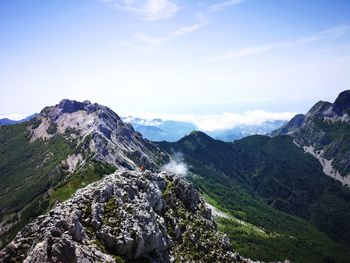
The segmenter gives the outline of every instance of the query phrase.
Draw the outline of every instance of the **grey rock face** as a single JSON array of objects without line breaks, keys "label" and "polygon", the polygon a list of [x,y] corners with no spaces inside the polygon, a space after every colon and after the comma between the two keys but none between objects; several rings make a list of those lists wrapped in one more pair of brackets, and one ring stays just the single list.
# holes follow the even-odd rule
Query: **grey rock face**
[{"label": "grey rock face", "polygon": [[350,109],[350,89],[339,94],[333,105],[333,109],[338,115],[342,115],[348,109]]},{"label": "grey rock face", "polygon": [[86,155],[93,154],[95,160],[105,162],[129,169],[137,169],[141,166],[151,169],[156,169],[163,162],[168,161],[168,156],[162,152],[153,144],[142,138],[141,134],[136,132],[130,124],[122,122],[118,115],[109,108],[98,104],[92,104],[88,101],[80,102],[72,100],[62,100],[58,105],[44,108],[36,118],[35,125],[29,128],[32,142],[38,139],[48,140],[57,134],[64,135],[78,145],[80,145],[81,151]]},{"label": "grey rock face", "polygon": [[198,194],[190,183],[169,173],[152,173],[148,171],[141,173],[129,171],[120,171],[105,177],[105,178],[78,191],[73,198],[57,206],[45,215],[39,217],[25,227],[16,237],[0,254],[0,262],[115,262],[118,257],[125,259],[143,259],[150,262],[191,262],[191,253],[181,253],[185,248],[189,250],[193,249],[200,244],[195,251],[205,260],[200,262],[216,262],[207,260],[214,259],[218,262],[248,262],[232,252],[229,240],[217,232],[214,224],[206,215],[210,214]]},{"label": "grey rock face", "polygon": [[271,133],[272,136],[283,135],[288,135],[297,129],[300,128],[305,118],[305,115],[301,114],[297,114],[299,115],[294,116],[291,120],[280,128],[276,130]]}]

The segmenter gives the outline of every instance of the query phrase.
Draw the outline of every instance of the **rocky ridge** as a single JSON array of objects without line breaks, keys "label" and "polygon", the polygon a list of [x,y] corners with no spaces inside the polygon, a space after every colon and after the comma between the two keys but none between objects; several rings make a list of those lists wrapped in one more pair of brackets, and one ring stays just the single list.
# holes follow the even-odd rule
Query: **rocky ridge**
[{"label": "rocky ridge", "polygon": [[87,101],[81,102],[64,99],[56,105],[44,108],[40,113],[29,121],[20,124],[0,126],[1,159],[0,166],[1,173],[0,178],[2,182],[0,186],[0,248],[7,244],[21,228],[37,216],[45,212],[58,201],[63,201],[71,197],[75,190],[101,178],[105,175],[119,169],[140,170],[147,169],[155,171],[168,161],[168,155],[160,150],[157,146],[145,139],[128,124],[123,123],[119,116],[108,107]]},{"label": "rocky ridge", "polygon": [[336,100],[332,103],[324,101],[320,101],[313,106],[305,115],[300,114],[295,116],[293,119],[276,131],[272,132],[272,136],[283,135],[290,135],[294,140],[295,144],[304,149],[304,151],[313,155],[319,160],[323,168],[324,173],[333,178],[339,181],[344,185],[350,185],[350,152],[345,146],[349,144],[350,140],[350,89],[339,94]]},{"label": "rocky ridge", "polygon": [[217,232],[215,224],[211,219],[211,214],[191,184],[185,180],[167,172],[155,173],[149,171],[141,172],[123,170],[107,176],[101,180],[77,191],[74,197],[65,202],[60,204],[46,214],[39,217],[25,227],[10,244],[5,247],[0,254],[0,262],[126,262],[130,260],[144,260],[141,262],[252,262],[231,251],[231,246],[228,238]]}]

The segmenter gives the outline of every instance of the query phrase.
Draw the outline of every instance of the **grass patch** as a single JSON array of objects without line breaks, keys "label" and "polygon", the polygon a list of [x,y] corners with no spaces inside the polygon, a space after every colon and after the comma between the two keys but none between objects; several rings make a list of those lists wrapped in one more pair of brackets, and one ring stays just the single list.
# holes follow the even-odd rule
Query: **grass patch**
[{"label": "grass patch", "polygon": [[68,181],[62,186],[56,189],[52,192],[50,197],[51,201],[58,200],[62,202],[72,197],[75,192],[79,189],[84,187],[91,183],[99,180],[105,175],[111,174],[116,171],[116,167],[112,165],[103,163],[97,161],[91,160],[85,166],[81,168],[69,177]]}]

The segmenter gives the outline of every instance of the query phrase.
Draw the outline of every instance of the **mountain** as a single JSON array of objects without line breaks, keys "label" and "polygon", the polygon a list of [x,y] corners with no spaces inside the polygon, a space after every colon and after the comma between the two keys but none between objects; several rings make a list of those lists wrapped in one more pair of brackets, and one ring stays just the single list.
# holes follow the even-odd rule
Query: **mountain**
[{"label": "mountain", "polygon": [[233,128],[232,129],[222,130],[214,132],[208,132],[207,134],[216,139],[228,142],[230,142],[241,139],[248,136],[255,135],[264,135],[268,134],[284,125],[287,122],[280,120],[276,120],[274,121],[268,121],[261,123],[263,124],[249,125],[240,125]]},{"label": "mountain", "polygon": [[168,160],[168,156],[153,144],[146,140],[129,125],[122,122],[118,115],[108,108],[102,105],[67,100],[62,100],[59,104],[45,108],[34,118],[28,122],[12,125],[0,126],[0,219],[0,247],[9,242],[21,228],[38,215],[46,211],[49,207],[53,207],[57,202],[66,200],[78,189],[94,181],[101,179],[103,175],[122,169],[139,170],[141,166],[151,170],[156,170]]},{"label": "mountain", "polygon": [[229,239],[218,231],[217,226],[212,219],[211,213],[198,193],[188,181],[169,172],[160,172],[162,166],[169,161],[169,155],[162,151],[159,147],[145,139],[127,123],[123,123],[119,116],[107,107],[87,101],[62,100],[59,104],[45,108],[34,118],[27,122],[0,127],[0,224],[0,262],[179,262],[254,262],[233,252]]},{"label": "mountain", "polygon": [[9,125],[16,124],[28,121],[35,117],[38,114],[33,114],[21,120],[13,120],[6,118],[0,119],[0,125]]},{"label": "mountain", "polygon": [[271,133],[273,136],[282,135],[290,135],[296,144],[317,158],[323,166],[323,172],[341,182],[345,185],[350,185],[350,100],[350,89],[339,94],[336,100],[332,103],[324,101],[320,101],[313,106],[305,115],[297,115],[289,122],[281,128]]},{"label": "mountain", "polygon": [[[151,142],[107,107],[87,101],[62,100],[58,105],[44,108],[34,119],[18,124],[0,126],[0,248],[0,262],[245,262],[253,262],[245,258],[270,262],[350,262],[350,189],[324,173],[324,168],[318,159],[303,147],[294,134],[269,136],[255,135],[231,142],[216,140],[202,132],[192,132],[175,142]],[[339,138],[344,141],[347,135],[346,94],[334,103],[321,103],[310,111],[313,116],[327,116],[333,120],[322,120],[332,126],[326,131],[337,139],[331,143],[334,147]],[[308,118],[308,114],[295,118],[278,131],[299,130]],[[315,117],[309,123],[311,128],[303,131],[305,138],[310,140],[322,133],[314,130]],[[164,170],[180,170],[187,175],[186,179],[169,172],[160,172]],[[338,145],[345,151],[348,144]]]},{"label": "mountain", "polygon": [[133,262],[251,262],[232,252],[229,240],[217,232],[215,225],[211,220],[211,214],[191,184],[183,179],[165,172],[160,173],[128,171],[124,170],[107,176],[101,180],[80,190],[69,200],[57,206],[48,213],[39,217],[25,227],[16,237],[0,254],[0,262]]},{"label": "mountain", "polygon": [[[152,141],[158,142],[163,141],[174,142],[179,140],[186,135],[193,131],[199,129],[194,125],[187,122],[174,121],[157,119],[145,120],[147,119],[135,118],[130,116],[122,118],[123,121],[132,124],[135,130],[140,133],[146,138]],[[285,121],[279,120],[274,121],[267,121],[261,124],[251,125],[240,125],[235,127],[231,129],[225,129],[216,131],[208,132],[209,135],[217,139],[225,141],[232,141],[240,139],[250,135],[258,134],[263,135],[268,134],[285,124]]]},{"label": "mountain", "polygon": [[219,218],[217,222],[222,230],[229,235],[236,250],[244,256],[248,255],[254,258],[268,261],[286,259],[296,262],[349,262],[350,230],[349,226],[350,216],[350,190],[323,173],[319,161],[295,145],[289,136],[279,136],[271,138],[267,136],[252,136],[230,143],[216,140],[201,132],[194,132],[175,143],[163,142],[157,144],[170,154],[181,153],[189,168],[192,175],[190,179],[208,200],[219,209],[227,213],[227,218]]},{"label": "mountain", "polygon": [[130,123],[134,127],[136,131],[140,132],[144,137],[152,141],[176,141],[180,139],[184,136],[197,128],[193,124],[186,122],[167,120],[156,119],[148,120],[139,118],[135,118],[130,116],[122,118],[124,122]]}]

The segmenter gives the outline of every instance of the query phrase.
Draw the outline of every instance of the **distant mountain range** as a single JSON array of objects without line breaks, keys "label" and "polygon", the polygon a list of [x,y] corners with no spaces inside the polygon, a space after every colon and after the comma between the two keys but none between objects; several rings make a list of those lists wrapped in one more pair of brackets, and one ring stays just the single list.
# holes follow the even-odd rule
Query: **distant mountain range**
[{"label": "distant mountain range", "polygon": [[28,121],[35,117],[38,114],[33,114],[23,119],[19,120],[13,120],[6,118],[0,119],[0,125],[8,125],[20,123]]},{"label": "distant mountain range", "polygon": [[231,129],[218,131],[216,132],[207,132],[207,134],[216,139],[228,142],[238,140],[248,136],[255,135],[266,135],[279,128],[287,122],[283,120],[276,120],[274,121],[268,121],[261,123],[263,124],[247,125],[240,125],[235,127]]},{"label": "distant mountain range", "polygon": [[[148,120],[129,116],[122,118],[123,121],[128,122],[133,125],[134,129],[142,134],[146,138],[150,140],[155,142],[164,141],[174,142],[189,134],[193,131],[198,129],[194,124],[187,122],[174,121],[157,119]],[[261,124],[253,125],[240,125],[230,129],[207,132],[207,134],[216,139],[227,141],[232,141],[240,139],[248,136],[257,134],[262,135],[268,134],[284,125],[287,121],[278,120],[274,121],[267,121]]]},{"label": "distant mountain range", "polygon": [[[123,121],[132,125],[136,131],[142,134],[144,138],[155,142],[166,141],[173,142],[177,141],[183,137],[198,129],[194,124],[187,122],[169,120],[155,119],[144,119],[130,116],[128,117],[120,117]],[[287,121],[279,120],[267,121],[260,124],[252,125],[239,125],[233,128],[229,129],[207,132],[207,134],[216,139],[227,141],[231,141],[238,140],[247,136],[254,135],[265,135],[270,133],[284,125]],[[28,121],[38,114],[33,114],[21,120],[0,119],[0,125],[11,125]]]},{"label": "distant mountain range", "polygon": [[192,123],[168,120],[155,119],[149,120],[139,118],[135,118],[131,116],[127,117],[122,117],[122,121],[129,123],[133,126],[135,130],[139,132],[146,138],[152,141],[176,141],[192,131],[198,129]]},{"label": "distant mountain range", "polygon": [[[150,119],[135,118],[130,116],[128,117],[120,117],[123,121],[132,125],[136,131],[142,134],[144,138],[155,142],[164,141],[174,142],[189,134],[193,131],[198,129],[193,123],[177,121],[170,120],[154,119],[148,120]],[[286,121],[280,120],[274,121],[267,121],[261,124],[253,125],[240,125],[230,129],[208,132],[206,133],[217,140],[230,141],[238,140],[247,136],[254,135],[266,135],[286,124]],[[0,119],[0,125],[10,125],[25,122],[30,120],[38,114],[33,114],[24,119],[20,120]]]}]

